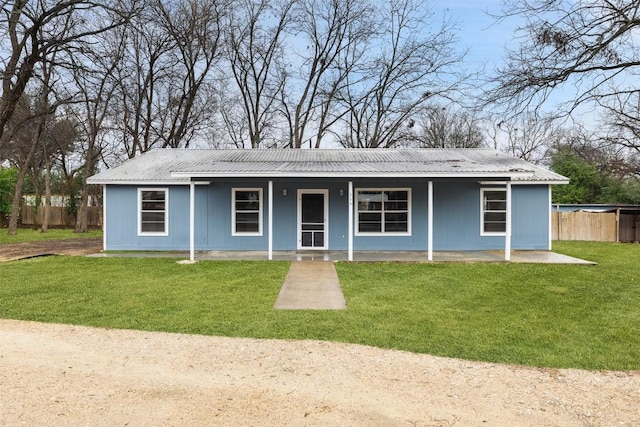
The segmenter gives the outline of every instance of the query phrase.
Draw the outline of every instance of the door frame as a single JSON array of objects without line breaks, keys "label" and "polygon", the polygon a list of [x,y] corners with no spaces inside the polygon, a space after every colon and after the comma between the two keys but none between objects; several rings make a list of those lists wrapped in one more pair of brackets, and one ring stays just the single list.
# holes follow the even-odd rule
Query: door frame
[{"label": "door frame", "polygon": [[[297,189],[297,230],[296,234],[297,242],[297,250],[328,250],[329,246],[329,189]],[[324,197],[324,247],[302,247],[302,194],[322,194]]]}]

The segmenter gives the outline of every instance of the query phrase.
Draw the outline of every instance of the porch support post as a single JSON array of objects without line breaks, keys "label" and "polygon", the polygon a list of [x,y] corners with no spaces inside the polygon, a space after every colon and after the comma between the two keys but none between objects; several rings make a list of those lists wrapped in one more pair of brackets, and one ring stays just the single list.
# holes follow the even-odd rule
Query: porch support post
[{"label": "porch support post", "polygon": [[428,217],[427,221],[428,229],[428,261],[433,261],[433,198],[433,181],[428,181],[428,197],[427,201],[428,205]]},{"label": "porch support post", "polygon": [[189,236],[190,241],[189,245],[190,249],[190,261],[193,262],[195,261],[195,182],[191,180],[189,188],[190,190],[189,225]]},{"label": "porch support post", "polygon": [[353,182],[349,180],[348,185],[348,260],[353,262],[353,245],[354,223],[353,225],[354,217],[354,211],[353,188]]},{"label": "porch support post", "polygon": [[552,196],[552,186],[548,184],[548,204],[549,208],[548,219],[549,223],[548,238],[548,250],[551,251],[552,249],[553,229],[552,224],[553,226],[553,219]]},{"label": "porch support post", "polygon": [[273,181],[269,179],[268,184],[268,218],[269,216],[268,223],[268,259],[271,260],[273,259]]},{"label": "porch support post", "polygon": [[511,195],[512,186],[509,180],[506,185],[506,213],[505,236],[505,261],[511,261],[511,255],[512,221],[512,213],[511,204],[512,193]]},{"label": "porch support post", "polygon": [[102,211],[103,209],[102,217],[103,239],[103,251],[107,251],[107,188],[106,183],[104,186],[103,184],[103,188]]}]

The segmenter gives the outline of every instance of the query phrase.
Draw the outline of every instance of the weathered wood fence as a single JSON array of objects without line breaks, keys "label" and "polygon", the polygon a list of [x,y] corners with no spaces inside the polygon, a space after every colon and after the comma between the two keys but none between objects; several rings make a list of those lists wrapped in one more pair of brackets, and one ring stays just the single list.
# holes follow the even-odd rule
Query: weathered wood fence
[{"label": "weathered wood fence", "polygon": [[640,227],[637,227],[639,216],[634,214],[615,212],[588,212],[582,211],[564,212],[552,211],[552,240],[585,240],[611,242],[630,242],[639,241]]},{"label": "weathered wood fence", "polygon": [[[49,212],[49,225],[54,227],[59,226],[64,226],[71,227],[75,225],[76,217],[75,215],[67,213],[65,207],[51,206]],[[41,225],[44,217],[44,206],[39,206],[36,214],[32,206],[23,205],[21,211],[21,225]],[[88,226],[93,227],[97,227],[102,225],[102,207],[90,206],[88,209]]]}]

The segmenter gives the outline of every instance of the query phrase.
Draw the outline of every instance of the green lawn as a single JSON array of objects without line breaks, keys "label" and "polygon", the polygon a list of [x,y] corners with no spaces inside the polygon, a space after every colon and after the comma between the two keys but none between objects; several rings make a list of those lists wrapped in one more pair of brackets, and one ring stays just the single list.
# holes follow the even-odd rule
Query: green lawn
[{"label": "green lawn", "polygon": [[157,259],[51,257],[0,264],[0,317],[7,318],[124,328],[232,336],[301,339],[307,338],[358,343],[459,358],[537,366],[625,370],[640,368],[640,245],[621,244],[558,242],[554,250],[598,262],[597,266],[497,264],[444,264],[340,263],[336,265],[349,308],[345,311],[277,311],[272,308],[288,267],[288,263],[263,261],[245,262],[226,261],[179,265],[174,260]]},{"label": "green lawn", "polygon": [[0,244],[29,242],[33,241],[65,239],[70,238],[91,238],[102,237],[102,230],[91,230],[86,233],[75,233],[73,229],[59,229],[55,228],[49,229],[47,233],[42,233],[38,230],[23,228],[18,229],[16,235],[7,235],[7,228],[0,228]]}]

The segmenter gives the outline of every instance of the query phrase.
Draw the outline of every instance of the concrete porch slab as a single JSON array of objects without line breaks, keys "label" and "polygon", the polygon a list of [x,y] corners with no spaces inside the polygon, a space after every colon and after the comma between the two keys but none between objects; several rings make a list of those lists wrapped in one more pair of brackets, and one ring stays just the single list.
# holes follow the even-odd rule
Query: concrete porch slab
[{"label": "concrete porch slab", "polygon": [[[358,262],[418,262],[423,263],[430,262],[426,251],[355,251],[353,261]],[[593,265],[597,263],[549,251],[511,251],[511,263],[579,264],[586,265]],[[433,255],[433,262],[457,262],[461,263],[470,262],[504,262],[504,251],[436,251]],[[283,261],[348,261],[348,255],[346,251],[274,251],[271,259]],[[196,261],[205,260],[268,260],[268,251],[200,251],[195,254]],[[132,252],[102,253],[87,255],[94,257],[130,257],[153,258],[157,257],[178,258],[188,258],[189,254],[185,251],[177,252]]]},{"label": "concrete porch slab", "polygon": [[[358,262],[429,262],[427,251],[355,251],[353,257],[353,261]],[[588,261],[549,251],[511,251],[511,262],[516,263],[581,264],[594,265],[594,262]],[[433,262],[504,262],[504,251],[438,251],[433,253]],[[348,255],[346,251],[273,251],[272,260],[295,261],[348,261]],[[196,259],[201,260],[263,260],[268,259],[268,253],[264,251],[210,251],[196,254]]]}]

